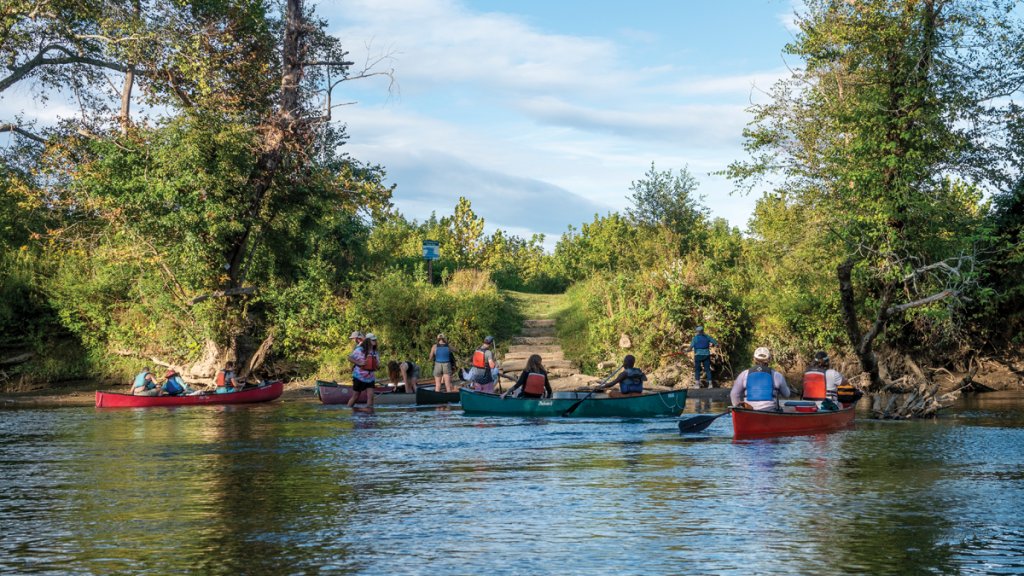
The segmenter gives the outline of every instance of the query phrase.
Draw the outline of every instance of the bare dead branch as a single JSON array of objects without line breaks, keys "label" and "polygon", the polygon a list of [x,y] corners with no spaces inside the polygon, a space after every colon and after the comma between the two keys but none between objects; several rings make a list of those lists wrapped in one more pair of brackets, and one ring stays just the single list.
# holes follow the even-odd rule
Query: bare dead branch
[{"label": "bare dead branch", "polygon": [[239,295],[250,295],[256,292],[256,287],[239,287],[230,289],[218,291],[208,294],[197,296],[188,301],[188,305],[193,305],[212,298],[216,298],[229,297]]},{"label": "bare dead branch", "polygon": [[0,124],[0,133],[5,132],[12,132],[21,136],[42,144],[46,144],[46,139],[33,133],[27,131],[12,123],[8,123],[4,124]]},{"label": "bare dead branch", "polygon": [[960,294],[954,290],[943,290],[941,292],[910,302],[890,307],[886,309],[886,315],[891,316],[905,311],[914,308],[922,306],[948,298]]}]

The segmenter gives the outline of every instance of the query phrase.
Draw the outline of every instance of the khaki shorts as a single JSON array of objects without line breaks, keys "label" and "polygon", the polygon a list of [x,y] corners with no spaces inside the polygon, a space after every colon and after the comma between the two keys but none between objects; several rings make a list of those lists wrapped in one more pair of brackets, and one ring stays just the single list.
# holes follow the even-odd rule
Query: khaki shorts
[{"label": "khaki shorts", "polygon": [[433,376],[439,377],[452,374],[451,364],[447,362],[444,363],[434,362]]}]

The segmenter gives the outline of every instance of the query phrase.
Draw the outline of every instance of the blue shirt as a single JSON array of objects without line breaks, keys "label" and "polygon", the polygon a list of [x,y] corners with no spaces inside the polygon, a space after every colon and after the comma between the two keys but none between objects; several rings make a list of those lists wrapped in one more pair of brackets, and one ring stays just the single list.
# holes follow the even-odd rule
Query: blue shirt
[{"label": "blue shirt", "polygon": [[693,349],[695,358],[706,357],[710,356],[710,345],[718,346],[718,342],[713,338],[704,334],[699,334],[695,336],[691,342],[691,348]]}]

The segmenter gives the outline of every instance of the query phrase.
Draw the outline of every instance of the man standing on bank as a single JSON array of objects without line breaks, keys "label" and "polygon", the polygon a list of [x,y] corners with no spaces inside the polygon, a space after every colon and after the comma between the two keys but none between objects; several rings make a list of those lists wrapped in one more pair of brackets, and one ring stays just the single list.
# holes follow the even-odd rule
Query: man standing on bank
[{"label": "man standing on bank", "polygon": [[719,346],[717,340],[705,334],[703,326],[696,327],[696,334],[691,342],[690,347],[694,354],[694,365],[695,387],[701,388],[701,372],[702,366],[707,382],[707,387],[713,387],[713,383],[710,358],[711,353],[710,348]]}]

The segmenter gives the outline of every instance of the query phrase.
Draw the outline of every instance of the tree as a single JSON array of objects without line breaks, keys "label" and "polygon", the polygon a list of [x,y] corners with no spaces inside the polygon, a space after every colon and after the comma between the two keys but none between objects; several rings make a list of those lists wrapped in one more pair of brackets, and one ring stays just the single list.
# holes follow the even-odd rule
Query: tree
[{"label": "tree", "polygon": [[671,171],[657,171],[654,162],[641,180],[633,181],[630,186],[632,207],[627,208],[627,214],[636,222],[642,225],[654,227],[662,226],[679,238],[679,249],[684,254],[698,240],[702,231],[706,226],[708,210],[700,204],[700,198],[693,197],[699,184],[685,166],[674,176]]},{"label": "tree", "polygon": [[[829,215],[824,223],[838,255],[837,277],[847,335],[874,392],[886,388],[874,350],[874,340],[883,334],[889,323],[912,312],[950,318],[959,295],[974,279],[974,241],[984,209],[977,186],[1006,184],[1001,97],[1015,92],[1024,80],[1024,71],[1014,51],[1024,36],[1009,1],[873,0],[851,3],[826,0],[812,0],[798,20],[801,32],[785,52],[803,58],[806,66],[772,88],[770,103],[754,107],[755,119],[744,135],[753,160],[733,164],[727,174],[749,187],[777,174],[783,176],[777,192],[782,200]],[[866,327],[862,318],[873,318]]]},{"label": "tree", "polygon": [[[263,1],[178,3],[156,0],[108,9],[108,3],[69,0],[41,4],[17,3],[0,17],[0,52],[12,70],[0,86],[37,78],[42,88],[71,89],[88,103],[77,117],[44,129],[36,142],[39,205],[56,219],[44,240],[50,243],[57,268],[50,288],[68,326],[100,349],[148,354],[160,349],[177,362],[197,360],[193,372],[208,375],[225,356],[244,358],[243,344],[267,331],[264,293],[307,277],[317,286],[340,280],[352,264],[346,245],[363,235],[355,214],[388,210],[390,194],[380,167],[366,166],[338,152],[346,137],[344,128],[334,124],[332,95],[340,83],[384,72],[352,69],[338,40],[325,33],[326,23],[314,19],[299,0],[286,1],[278,18]],[[161,117],[128,116],[136,80],[146,103],[166,106]],[[98,71],[124,74],[124,83],[113,93],[104,91]],[[108,115],[111,101],[119,104],[120,115]],[[276,305],[302,305],[277,297]],[[33,39],[44,39],[39,49]]]},{"label": "tree", "polygon": [[460,197],[455,207],[454,214],[450,217],[442,218],[440,223],[444,234],[440,247],[442,254],[455,263],[456,268],[475,268],[481,266],[485,240],[484,229],[484,219],[477,216],[472,209],[471,202],[464,197]]}]

